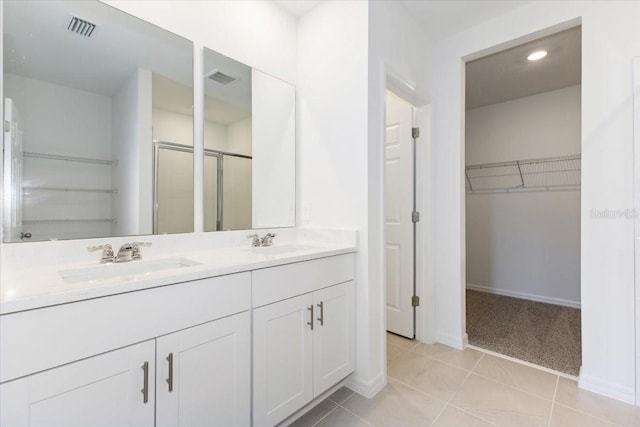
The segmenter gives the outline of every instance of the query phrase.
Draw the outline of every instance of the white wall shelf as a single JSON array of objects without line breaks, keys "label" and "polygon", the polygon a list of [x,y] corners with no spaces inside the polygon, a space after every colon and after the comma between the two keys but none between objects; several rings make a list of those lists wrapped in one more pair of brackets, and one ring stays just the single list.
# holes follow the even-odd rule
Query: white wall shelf
[{"label": "white wall shelf", "polygon": [[46,187],[30,186],[28,187],[23,187],[23,191],[40,191],[63,192],[81,192],[98,193],[117,194],[119,190],[115,189],[104,189],[82,188],[75,188],[53,187]]},{"label": "white wall shelf", "polygon": [[59,155],[43,153],[33,152],[23,152],[23,157],[45,159],[54,160],[87,163],[106,165],[110,165],[109,166],[118,164],[117,160],[100,159],[92,158],[79,157]]},{"label": "white wall shelf", "polygon": [[556,191],[579,190],[581,179],[581,154],[531,159],[524,159],[504,162],[469,165],[465,167],[465,188],[467,194],[474,194],[506,192],[541,191]]}]

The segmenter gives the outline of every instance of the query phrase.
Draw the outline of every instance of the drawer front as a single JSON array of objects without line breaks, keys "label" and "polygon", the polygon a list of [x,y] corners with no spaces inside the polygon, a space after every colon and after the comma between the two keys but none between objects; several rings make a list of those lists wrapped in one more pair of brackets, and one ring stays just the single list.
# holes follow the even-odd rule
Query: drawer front
[{"label": "drawer front", "polygon": [[250,309],[250,273],[237,274],[182,283],[173,285],[29,311],[0,316],[0,382],[6,381],[163,335]]},{"label": "drawer front", "polygon": [[350,254],[341,255],[323,258],[252,271],[253,307],[258,307],[310,292],[354,279],[355,273],[355,254]]}]

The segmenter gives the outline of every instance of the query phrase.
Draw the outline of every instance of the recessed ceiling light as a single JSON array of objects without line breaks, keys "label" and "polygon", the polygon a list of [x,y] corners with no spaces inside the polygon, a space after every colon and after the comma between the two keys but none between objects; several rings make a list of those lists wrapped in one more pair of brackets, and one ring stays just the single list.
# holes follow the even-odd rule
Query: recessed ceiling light
[{"label": "recessed ceiling light", "polygon": [[530,61],[537,61],[547,56],[548,52],[545,50],[537,50],[539,51],[535,51],[528,55],[527,59]]}]

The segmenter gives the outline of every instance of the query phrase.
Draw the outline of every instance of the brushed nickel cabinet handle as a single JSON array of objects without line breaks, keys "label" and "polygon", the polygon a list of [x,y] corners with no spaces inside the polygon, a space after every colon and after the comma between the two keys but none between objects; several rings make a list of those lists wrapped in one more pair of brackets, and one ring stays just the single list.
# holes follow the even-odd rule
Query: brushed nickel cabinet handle
[{"label": "brushed nickel cabinet handle", "polygon": [[321,326],[323,326],[324,322],[323,305],[323,301],[316,305],[320,308],[320,317],[318,318],[318,322],[319,320]]},{"label": "brushed nickel cabinet handle", "polygon": [[173,391],[173,353],[169,353],[169,354],[166,358],[169,364],[169,369],[168,378],[165,380],[168,384],[168,391],[171,392]]},{"label": "brushed nickel cabinet handle", "polygon": [[314,308],[313,304],[306,308],[310,311],[310,321],[306,323],[310,326],[310,328],[313,332],[314,326],[314,313],[313,315]]},{"label": "brushed nickel cabinet handle", "polygon": [[144,373],[143,378],[143,387],[141,391],[143,395],[143,403],[148,403],[148,397],[149,389],[148,385],[149,379],[149,362],[144,362],[143,366],[142,364],[142,369]]}]

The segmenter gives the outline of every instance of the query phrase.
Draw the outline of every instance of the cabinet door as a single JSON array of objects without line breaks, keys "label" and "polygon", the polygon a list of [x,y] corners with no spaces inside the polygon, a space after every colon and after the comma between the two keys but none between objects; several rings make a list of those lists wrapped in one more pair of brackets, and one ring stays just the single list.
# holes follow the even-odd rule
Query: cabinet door
[{"label": "cabinet door", "polygon": [[143,343],[117,350],[0,385],[0,425],[15,427],[59,426],[72,427],[154,426],[154,407],[155,341],[148,341]]},{"label": "cabinet door", "polygon": [[354,369],[355,360],[354,355],[355,328],[354,317],[355,306],[354,301],[354,281],[344,283],[313,292],[313,299],[316,315],[313,348],[314,372],[314,397],[319,395],[351,373]]},{"label": "cabinet door", "polygon": [[254,310],[253,328],[254,332],[254,374],[253,403],[254,425],[258,427],[275,425],[313,399],[312,377],[312,328],[314,324],[312,316],[312,294],[307,294],[275,303]]},{"label": "cabinet door", "polygon": [[250,312],[245,312],[157,338],[157,426],[162,427],[171,426],[175,427],[226,426],[250,426],[250,400],[251,396],[250,381]]}]

